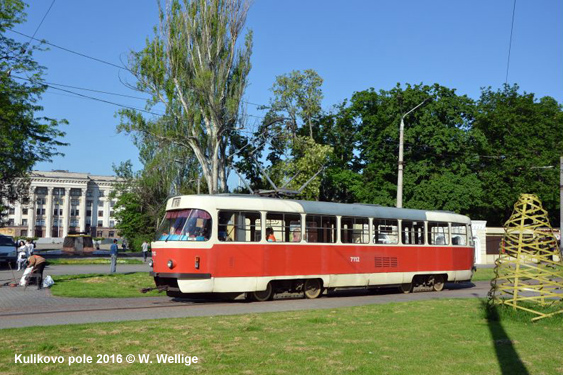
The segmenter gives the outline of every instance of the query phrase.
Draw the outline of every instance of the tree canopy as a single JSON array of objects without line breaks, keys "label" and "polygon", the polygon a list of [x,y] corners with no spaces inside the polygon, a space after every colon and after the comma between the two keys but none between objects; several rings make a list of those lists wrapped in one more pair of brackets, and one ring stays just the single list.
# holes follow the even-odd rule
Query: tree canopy
[{"label": "tree canopy", "polygon": [[33,54],[39,47],[19,43],[5,35],[6,30],[25,21],[24,4],[21,0],[8,0],[0,2],[0,213],[4,211],[3,204],[27,197],[28,174],[35,163],[50,160],[52,156],[59,154],[57,148],[66,144],[59,140],[65,135],[57,126],[67,121],[58,121],[54,119],[36,115],[44,109],[37,103],[47,87],[43,83],[42,76],[45,70],[33,59]]},{"label": "tree canopy", "polygon": [[120,129],[129,132],[146,133],[164,142],[189,149],[197,160],[210,194],[227,190],[227,177],[230,163],[229,150],[232,138],[237,131],[241,102],[247,83],[247,77],[251,67],[252,33],[248,32],[243,44],[239,44],[250,3],[245,0],[170,0],[160,10],[160,22],[153,39],[147,40],[145,49],[131,54],[129,68],[137,80],[136,89],[150,94],[152,99],[147,102],[147,109],[164,107],[165,114],[159,120],[145,120],[136,110],[121,110],[122,123]]}]

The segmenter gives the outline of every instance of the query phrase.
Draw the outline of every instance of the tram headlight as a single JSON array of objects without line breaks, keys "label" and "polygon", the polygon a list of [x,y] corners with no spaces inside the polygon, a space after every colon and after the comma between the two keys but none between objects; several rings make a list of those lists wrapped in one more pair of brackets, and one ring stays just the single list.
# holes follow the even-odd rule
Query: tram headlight
[{"label": "tram headlight", "polygon": [[173,260],[169,260],[167,263],[168,268],[172,269],[175,265]]}]

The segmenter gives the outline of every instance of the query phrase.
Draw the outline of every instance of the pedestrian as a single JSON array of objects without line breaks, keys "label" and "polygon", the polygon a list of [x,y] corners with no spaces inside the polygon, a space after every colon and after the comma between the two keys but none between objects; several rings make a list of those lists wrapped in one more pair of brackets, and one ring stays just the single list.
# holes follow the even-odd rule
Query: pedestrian
[{"label": "pedestrian", "polygon": [[25,264],[27,257],[28,259],[27,247],[23,241],[20,241],[18,245],[19,245],[17,250],[18,254],[17,259],[17,271],[19,271],[25,269],[24,263]]},{"label": "pedestrian", "polygon": [[146,240],[145,240],[142,245],[142,249],[144,262],[146,262],[147,258],[149,245],[148,244]]},{"label": "pedestrian", "polygon": [[33,255],[35,247],[34,246],[34,245],[30,239],[29,238],[26,242],[27,252],[29,256]]},{"label": "pedestrian", "polygon": [[28,259],[28,268],[32,267],[31,275],[32,274],[34,273],[38,275],[37,279],[36,277],[37,283],[37,289],[42,289],[43,277],[43,271],[46,265],[46,259],[38,255],[31,255]]},{"label": "pedestrian", "polygon": [[117,239],[114,239],[110,249],[111,260],[110,273],[115,273],[116,271],[116,267],[118,250]]},{"label": "pedestrian", "polygon": [[126,248],[126,242],[124,239],[122,242],[122,248],[124,252]]}]

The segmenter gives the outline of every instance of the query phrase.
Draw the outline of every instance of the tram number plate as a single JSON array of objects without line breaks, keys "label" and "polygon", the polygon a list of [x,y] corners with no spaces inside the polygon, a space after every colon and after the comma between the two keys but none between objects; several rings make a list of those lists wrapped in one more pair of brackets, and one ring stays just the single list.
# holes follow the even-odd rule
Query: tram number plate
[{"label": "tram number plate", "polygon": [[360,261],[360,257],[350,257],[350,262],[355,263],[359,263]]}]

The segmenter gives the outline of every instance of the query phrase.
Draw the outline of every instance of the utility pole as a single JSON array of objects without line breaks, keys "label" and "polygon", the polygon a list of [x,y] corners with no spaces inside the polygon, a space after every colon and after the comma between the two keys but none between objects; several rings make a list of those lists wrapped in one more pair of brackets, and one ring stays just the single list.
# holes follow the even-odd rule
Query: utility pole
[{"label": "utility pole", "polygon": [[404,121],[405,117],[420,107],[424,105],[432,100],[432,98],[427,98],[419,104],[410,110],[401,117],[400,127],[399,144],[399,155],[398,168],[397,191],[397,197],[396,208],[402,208],[403,196],[403,154],[404,132]]},{"label": "utility pole", "polygon": [[559,254],[563,254],[562,250],[563,248],[563,155],[559,159]]}]

